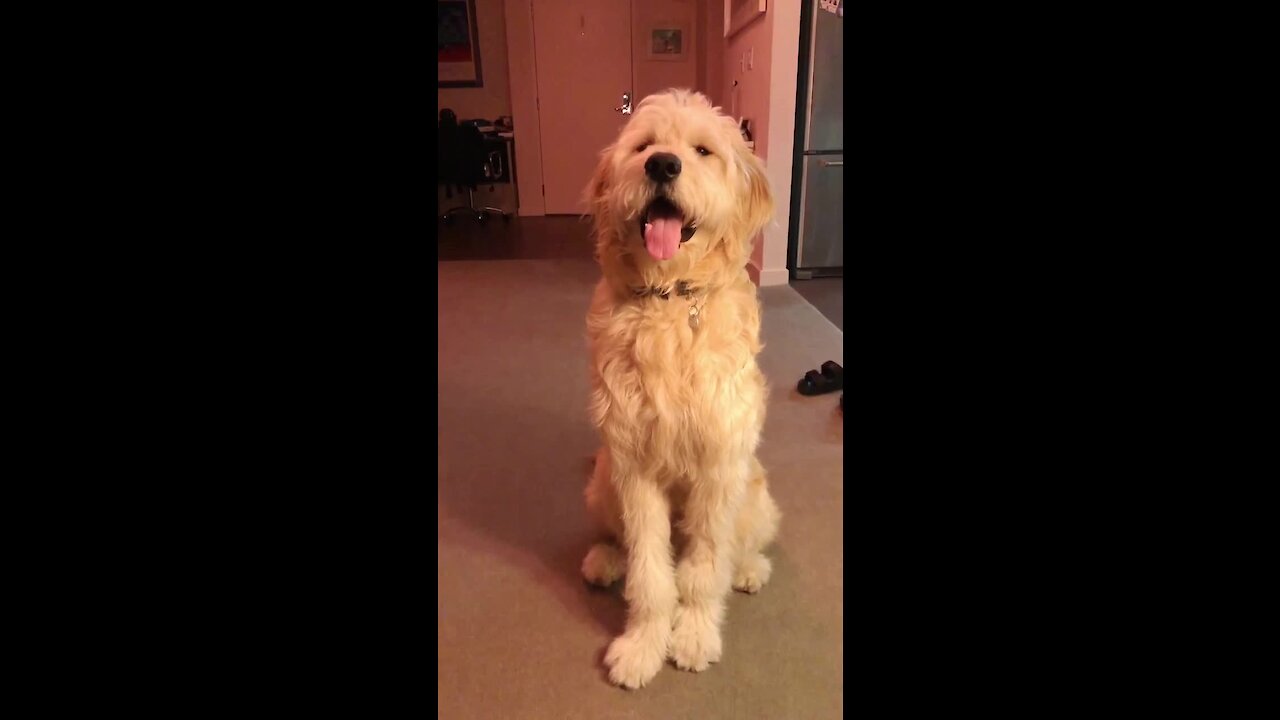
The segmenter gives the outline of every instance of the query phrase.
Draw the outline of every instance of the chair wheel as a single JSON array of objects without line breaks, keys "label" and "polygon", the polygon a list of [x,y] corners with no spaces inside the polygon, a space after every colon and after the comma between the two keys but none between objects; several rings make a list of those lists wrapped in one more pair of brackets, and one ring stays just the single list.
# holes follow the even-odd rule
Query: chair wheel
[{"label": "chair wheel", "polygon": [[441,220],[444,225],[451,225],[453,218],[447,215],[441,217]]},{"label": "chair wheel", "polygon": [[487,220],[487,216],[483,213],[477,213],[476,218],[479,223],[483,223]]}]

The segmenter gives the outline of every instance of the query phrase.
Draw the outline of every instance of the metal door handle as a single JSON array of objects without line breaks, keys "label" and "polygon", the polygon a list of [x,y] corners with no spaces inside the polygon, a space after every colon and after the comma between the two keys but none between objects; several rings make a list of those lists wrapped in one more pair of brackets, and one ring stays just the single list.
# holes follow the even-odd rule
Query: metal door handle
[{"label": "metal door handle", "polygon": [[841,167],[845,164],[843,161],[830,161],[822,160],[820,162],[823,167],[827,167],[836,166]]},{"label": "metal door handle", "polygon": [[625,115],[632,114],[631,95],[625,92],[622,95],[622,105],[613,109]]}]

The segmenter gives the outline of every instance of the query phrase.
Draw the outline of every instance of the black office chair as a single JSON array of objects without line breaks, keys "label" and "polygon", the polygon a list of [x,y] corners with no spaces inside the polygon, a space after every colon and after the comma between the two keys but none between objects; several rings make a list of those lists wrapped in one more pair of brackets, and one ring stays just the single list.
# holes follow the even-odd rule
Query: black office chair
[{"label": "black office chair", "polygon": [[440,215],[445,224],[451,223],[455,215],[461,213],[471,213],[478,222],[484,222],[490,214],[495,214],[503,218],[504,222],[510,222],[510,215],[501,209],[492,207],[476,207],[474,203],[474,189],[485,180],[499,177],[502,168],[495,166],[494,162],[501,163],[500,157],[487,151],[483,136],[477,128],[471,125],[458,125],[454,114],[446,109],[441,112],[438,154],[439,161],[438,180],[445,183],[447,189],[455,186],[460,192],[465,188],[468,198],[468,205],[451,208]]}]

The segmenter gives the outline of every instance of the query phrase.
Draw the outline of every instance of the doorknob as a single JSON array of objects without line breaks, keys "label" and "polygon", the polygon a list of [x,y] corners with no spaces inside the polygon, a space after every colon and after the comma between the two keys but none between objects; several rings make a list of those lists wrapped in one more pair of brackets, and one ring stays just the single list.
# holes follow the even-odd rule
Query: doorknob
[{"label": "doorknob", "polygon": [[632,114],[631,95],[625,92],[622,95],[622,104],[620,107],[616,107],[615,110],[625,115]]}]

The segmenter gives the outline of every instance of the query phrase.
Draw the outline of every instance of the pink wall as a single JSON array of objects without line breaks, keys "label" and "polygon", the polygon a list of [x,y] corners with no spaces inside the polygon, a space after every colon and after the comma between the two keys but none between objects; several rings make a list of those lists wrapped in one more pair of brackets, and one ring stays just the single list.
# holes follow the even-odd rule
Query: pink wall
[{"label": "pink wall", "polygon": [[767,19],[772,23],[770,93],[770,116],[767,137],[768,148],[767,175],[773,189],[777,208],[774,222],[768,224],[763,232],[762,255],[759,261],[760,285],[786,284],[790,279],[786,265],[787,243],[791,197],[791,182],[796,124],[797,73],[799,64],[800,6],[798,2],[776,2],[771,4]]},{"label": "pink wall", "polygon": [[515,163],[519,197],[518,214],[522,216],[541,216],[545,214],[545,204],[541,189],[543,172],[540,139],[541,130],[537,107],[537,84],[532,10],[530,0],[504,0],[512,115],[514,126],[516,159]]},{"label": "pink wall", "polygon": [[[727,40],[723,61],[724,83],[722,92],[724,110],[738,119],[746,118],[750,120],[757,155],[768,162],[768,134],[770,115],[770,87],[773,25],[768,11],[765,17],[752,23]],[[751,259],[757,271],[763,267],[763,241],[757,236]],[[753,52],[753,69],[746,69],[742,62],[743,53]],[[723,0],[716,3],[723,14]],[[779,0],[768,3],[770,9]]]},{"label": "pink wall", "polygon": [[[795,0],[768,0],[765,15],[744,27],[726,42],[723,58],[723,104],[725,111],[737,118],[750,119],[756,153],[764,162],[775,197],[776,209],[774,219],[756,239],[749,270],[761,285],[785,284],[788,279],[786,264],[787,229],[789,222],[791,174],[795,123],[796,76],[799,51],[799,3]],[[723,0],[708,0],[723,13]],[[751,58],[750,64],[742,62],[744,53]]]},{"label": "pink wall", "polygon": [[709,97],[714,105],[725,107],[724,84],[724,71],[725,39],[723,35],[723,0],[697,0],[697,9],[699,21],[698,35],[700,51],[697,57],[697,82],[696,89]]}]

